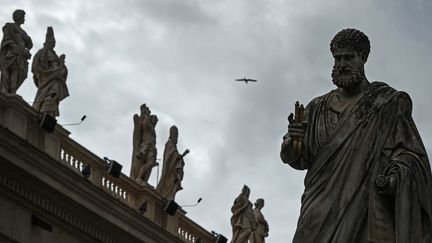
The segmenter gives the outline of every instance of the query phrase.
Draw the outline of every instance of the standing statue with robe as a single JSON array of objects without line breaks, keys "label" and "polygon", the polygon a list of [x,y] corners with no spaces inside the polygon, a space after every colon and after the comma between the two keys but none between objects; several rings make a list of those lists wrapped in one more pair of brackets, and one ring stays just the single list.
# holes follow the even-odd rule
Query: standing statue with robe
[{"label": "standing statue with robe", "polygon": [[232,238],[231,243],[247,243],[249,239],[253,236],[253,231],[255,231],[257,226],[254,213],[252,208],[252,204],[249,200],[250,190],[245,184],[240,194],[235,200],[233,205],[231,209],[232,212],[231,223],[233,234]]},{"label": "standing statue with robe", "polygon": [[59,103],[65,98],[69,96],[68,89],[66,85],[66,80],[68,71],[65,65],[65,54],[58,56],[54,50],[55,45],[56,43],[52,26],[48,27],[47,30],[45,43],[43,48],[37,52],[33,60],[32,67],[34,82],[38,90],[33,105],[36,110],[41,113],[46,113],[52,116],[59,116]]},{"label": "standing statue with robe", "polygon": [[0,92],[15,94],[18,89],[27,77],[28,73],[28,61],[31,57],[30,50],[33,46],[32,40],[20,26],[25,23],[25,12],[19,9],[14,11],[13,16],[14,23],[6,23],[3,28],[3,38],[1,42],[0,51]]},{"label": "standing statue with robe", "polygon": [[307,170],[304,193],[301,200],[301,211],[293,243],[345,243],[349,242],[362,243],[388,243],[392,242],[405,243],[432,243],[431,232],[431,169],[425,149],[412,117],[412,102],[407,93],[399,91],[382,82],[368,82],[364,69],[370,49],[369,38],[360,31],[353,29],[345,29],[336,34],[329,46],[334,58],[332,78],[337,88],[311,101],[304,110],[304,119],[295,119],[302,114],[289,115],[288,133],[284,137],[280,154],[283,161],[296,169]]},{"label": "standing statue with robe", "polygon": [[165,145],[165,148],[163,158],[163,165],[162,174],[159,182],[155,190],[164,198],[170,200],[174,200],[177,192],[183,189],[181,183],[183,179],[184,171],[183,169],[185,164],[183,158],[190,152],[187,148],[183,154],[179,154],[177,149],[178,135],[178,130],[176,126],[172,126],[170,129],[170,133],[169,138]]},{"label": "standing statue with robe", "polygon": [[132,163],[130,177],[131,179],[136,181],[138,184],[142,185],[146,184],[150,176],[152,168],[158,165],[156,161],[157,152],[156,145],[156,133],[155,129],[158,119],[156,115],[152,115],[150,110],[144,103],[141,107],[141,113],[139,117],[136,113],[133,118],[134,122],[133,141]]},{"label": "standing statue with robe", "polygon": [[256,226],[255,232],[254,230],[250,239],[250,243],[265,243],[265,238],[268,237],[269,229],[269,228],[268,224],[263,215],[261,211],[264,206],[264,199],[260,198],[258,199],[257,199],[254,205],[255,207],[253,210],[257,227]]}]

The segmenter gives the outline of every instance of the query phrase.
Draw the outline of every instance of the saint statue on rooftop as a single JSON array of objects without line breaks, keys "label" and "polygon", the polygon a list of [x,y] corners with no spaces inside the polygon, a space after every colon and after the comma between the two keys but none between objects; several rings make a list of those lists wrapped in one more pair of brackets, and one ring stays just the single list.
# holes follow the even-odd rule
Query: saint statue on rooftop
[{"label": "saint statue on rooftop", "polygon": [[0,51],[0,92],[15,94],[18,89],[27,77],[28,73],[28,61],[31,57],[30,49],[34,46],[30,37],[20,26],[25,23],[25,11],[20,9],[13,11],[13,17],[14,23],[6,23],[3,28],[3,38],[1,42]]},{"label": "saint statue on rooftop", "polygon": [[139,117],[136,113],[133,118],[134,122],[133,141],[132,164],[131,169],[130,178],[136,181],[138,184],[143,185],[147,183],[151,173],[152,168],[158,165],[156,161],[157,152],[156,145],[156,133],[155,129],[158,119],[156,115],[152,115],[150,109],[144,103],[141,107],[141,113]]},{"label": "saint statue on rooftop", "polygon": [[36,110],[41,113],[46,113],[52,116],[59,116],[59,103],[64,99],[70,95],[66,84],[66,80],[68,72],[65,62],[65,54],[58,56],[54,49],[56,43],[53,28],[48,26],[45,40],[44,47],[37,52],[33,60],[32,69],[34,82],[38,90],[33,105]]},{"label": "saint statue on rooftop", "polygon": [[256,228],[253,232],[251,236],[250,243],[265,243],[265,238],[268,237],[269,230],[269,226],[261,211],[264,206],[264,199],[260,198],[258,199],[257,199],[254,205],[255,207],[253,211],[255,218],[257,227]]},{"label": "saint statue on rooftop", "polygon": [[231,223],[233,234],[232,238],[231,243],[247,243],[250,238],[253,237],[253,231],[255,231],[257,227],[255,216],[252,208],[252,204],[249,199],[250,191],[248,186],[244,185],[240,194],[235,200],[233,205],[231,209],[232,215],[231,219]]},{"label": "saint statue on rooftop", "polygon": [[177,192],[183,189],[181,183],[183,179],[184,171],[183,169],[185,164],[184,162],[184,158],[189,152],[188,148],[180,155],[177,149],[178,135],[178,130],[176,126],[172,126],[170,129],[169,138],[165,145],[165,148],[163,158],[163,165],[162,174],[159,183],[156,188],[156,190],[162,197],[170,200],[174,200]]}]

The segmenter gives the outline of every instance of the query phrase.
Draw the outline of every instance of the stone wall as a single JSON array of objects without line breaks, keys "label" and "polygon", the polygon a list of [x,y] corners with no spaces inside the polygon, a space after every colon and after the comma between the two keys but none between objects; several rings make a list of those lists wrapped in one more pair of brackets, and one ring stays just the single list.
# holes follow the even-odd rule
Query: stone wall
[{"label": "stone wall", "polygon": [[[104,160],[94,154],[69,137],[69,132],[57,124],[53,133],[47,133],[39,127],[40,118],[33,108],[17,95],[0,94],[0,242],[120,242],[144,242],[149,243],[192,242],[210,243],[215,241],[214,236],[185,216],[185,212],[179,209],[174,217],[163,212],[163,201],[151,186],[140,186],[123,174],[117,179],[106,173]],[[88,178],[81,173],[85,167],[89,167],[91,172]],[[46,224],[45,228],[32,221],[36,219]]]}]

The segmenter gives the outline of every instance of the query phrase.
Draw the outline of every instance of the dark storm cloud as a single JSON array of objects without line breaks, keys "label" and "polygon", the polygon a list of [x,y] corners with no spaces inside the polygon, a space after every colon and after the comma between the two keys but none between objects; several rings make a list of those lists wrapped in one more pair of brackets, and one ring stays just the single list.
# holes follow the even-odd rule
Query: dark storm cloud
[{"label": "dark storm cloud", "polygon": [[[200,196],[204,199],[198,207],[188,209],[188,216],[209,230],[214,230],[231,238],[230,207],[245,183],[251,187],[251,202],[260,196],[267,201],[263,212],[270,225],[269,242],[289,242],[295,230],[303,187],[304,172],[293,170],[279,160],[279,147],[287,127],[287,116],[292,111],[296,99],[306,104],[314,97],[325,93],[334,88],[330,76],[333,61],[329,49],[330,39],[341,29],[351,27],[364,31],[370,38],[372,47],[366,70],[369,79],[386,81],[391,85],[410,94],[413,100],[414,116],[428,152],[432,151],[431,115],[429,106],[432,102],[430,77],[431,35],[428,29],[432,7],[430,1],[341,1],[265,1],[261,0],[189,1],[166,0],[80,1],[6,1],[0,11],[2,22],[11,21],[10,15],[15,8],[24,8],[27,13],[24,29],[31,35],[35,44],[32,54],[42,47],[47,25],[53,25],[57,40],[56,51],[65,54],[69,72],[68,83],[71,95],[61,105],[60,124],[76,121],[85,113],[89,117],[80,127],[69,127],[73,138],[101,157],[107,155],[119,161],[125,166],[124,171],[128,175],[132,148],[132,117],[142,103],[147,103],[160,120],[157,126],[158,157],[162,158],[163,148],[171,125],[176,124],[179,128],[179,150],[192,149],[186,159],[184,189],[176,196],[180,204],[193,204]],[[29,73],[29,78],[18,92],[27,100],[32,100],[36,91]],[[259,82],[246,84],[233,81],[241,77],[257,78]],[[149,182],[156,183],[155,170]]]}]

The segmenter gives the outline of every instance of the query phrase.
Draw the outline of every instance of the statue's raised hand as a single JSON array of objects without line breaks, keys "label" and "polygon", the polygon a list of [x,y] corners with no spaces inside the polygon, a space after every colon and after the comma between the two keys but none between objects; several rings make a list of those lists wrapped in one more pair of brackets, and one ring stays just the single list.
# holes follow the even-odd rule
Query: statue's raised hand
[{"label": "statue's raised hand", "polygon": [[291,113],[288,117],[289,124],[288,127],[288,131],[287,135],[284,136],[284,142],[286,138],[287,139],[288,139],[287,143],[288,142],[292,143],[293,148],[292,146],[294,152],[298,154],[301,153],[302,149],[302,144],[303,138],[305,134],[307,126],[306,122],[304,120],[304,106],[299,104],[298,100],[295,105],[295,114]]},{"label": "statue's raised hand", "polygon": [[307,128],[307,124],[304,120],[304,107],[297,102],[296,101],[295,108],[295,112],[290,114],[288,117],[289,126],[288,124],[288,132],[284,135],[282,144],[281,149],[281,158],[284,163],[288,163],[295,168],[300,169],[304,169],[306,168],[303,162],[302,152],[303,148],[303,139],[305,135]]},{"label": "statue's raised hand", "polygon": [[293,112],[288,117],[289,124],[288,127],[288,132],[285,136],[284,139],[289,137],[295,140],[301,139],[303,138],[307,128],[307,124],[306,121],[298,122],[295,121]]}]

